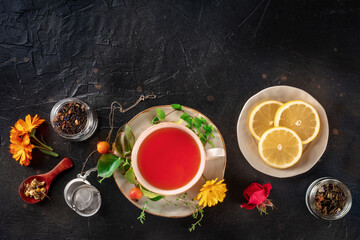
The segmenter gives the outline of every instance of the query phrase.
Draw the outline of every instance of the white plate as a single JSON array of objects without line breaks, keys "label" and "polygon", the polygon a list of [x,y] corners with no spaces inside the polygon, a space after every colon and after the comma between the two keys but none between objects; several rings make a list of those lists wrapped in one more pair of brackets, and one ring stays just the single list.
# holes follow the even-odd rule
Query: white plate
[{"label": "white plate", "polygon": [[[183,204],[173,205],[178,203],[177,196],[167,196],[166,199],[173,202],[175,204],[168,204],[164,199],[154,202],[143,196],[138,202],[131,200],[128,194],[130,189],[134,187],[134,184],[129,184],[125,178],[120,172],[119,170],[115,170],[113,176],[120,190],[129,201],[142,210],[146,200],[148,200],[148,204],[146,208],[146,212],[159,216],[168,217],[184,217],[192,215],[194,212],[191,208]],[[205,116],[199,112],[191,108],[183,107],[184,111],[192,116],[197,117],[203,116],[216,129],[214,133],[215,138],[212,141],[216,148],[223,148],[225,151],[225,157],[220,157],[216,159],[206,161],[204,175],[208,180],[217,178],[219,179],[223,179],[226,165],[226,150],[224,141],[221,134],[213,123]],[[128,123],[134,134],[136,140],[143,131],[151,126],[150,122],[156,115],[156,109],[159,108],[163,109],[166,114],[173,110],[169,104],[164,106],[158,106],[147,109],[141,112],[128,122]],[[202,177],[187,193],[185,200],[190,201],[199,194],[200,189],[205,182],[205,181]],[[176,111],[165,118],[166,121],[178,121],[182,112]],[[207,143],[206,149],[211,148]]]},{"label": "white plate", "polygon": [[[294,87],[284,86],[276,86],[274,87],[266,88],[253,96],[246,102],[241,112],[238,120],[237,129],[238,144],[242,153],[251,166],[262,173],[275,177],[283,178],[295,176],[306,172],[312,168],[317,162],[325,151],[328,142],[329,130],[328,121],[325,110],[318,101],[305,91]],[[286,169],[279,169],[273,168],[265,164],[258,153],[258,142],[252,135],[248,126],[249,116],[253,108],[260,103],[269,100],[277,100],[285,103],[292,100],[303,100],[311,104],[318,112],[321,124],[319,133],[315,140],[304,146],[303,154],[298,163],[291,167]]]}]

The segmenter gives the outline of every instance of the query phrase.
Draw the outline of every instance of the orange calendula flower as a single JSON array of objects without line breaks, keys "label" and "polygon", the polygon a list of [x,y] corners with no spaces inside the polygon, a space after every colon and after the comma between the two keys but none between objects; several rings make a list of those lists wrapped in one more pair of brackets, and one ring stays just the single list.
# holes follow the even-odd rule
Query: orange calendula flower
[{"label": "orange calendula flower", "polygon": [[20,119],[16,122],[14,126],[16,130],[18,130],[21,134],[30,133],[33,129],[38,127],[39,125],[45,121],[45,119],[41,119],[37,114],[32,118],[29,113],[24,120]]},{"label": "orange calendula flower", "polygon": [[[43,153],[54,157],[58,157],[59,155],[53,151],[51,147],[47,145],[45,141],[41,138],[43,140],[39,140],[35,135],[36,132],[35,129],[46,120],[42,119],[36,114],[33,118],[29,115],[25,116],[25,121],[20,119],[15,123],[14,127],[11,127],[10,134],[10,141],[11,143],[9,147],[14,159],[18,161],[22,165],[28,166],[32,157],[31,153],[32,153],[33,148],[37,148]],[[30,143],[30,138],[34,139],[33,140],[33,144]]]},{"label": "orange calendula flower", "polygon": [[23,133],[21,132],[15,128],[13,127],[11,127],[10,134],[10,139],[18,137]]},{"label": "orange calendula flower", "polygon": [[13,154],[13,158],[18,161],[21,165],[25,165],[25,166],[29,165],[30,161],[32,158],[31,154],[32,150],[34,147],[34,145],[30,144],[30,138],[28,134],[24,134],[23,136],[16,135],[15,131],[12,133],[10,133],[10,139],[11,143],[9,147],[10,149],[10,153]]},{"label": "orange calendula flower", "polygon": [[218,202],[222,202],[226,195],[225,192],[227,191],[226,184],[222,182],[225,180],[223,179],[218,182],[217,181],[217,177],[215,180],[211,180],[206,182],[200,190],[200,192],[194,200],[199,200],[199,205],[204,207],[208,206],[209,207],[216,205]]}]

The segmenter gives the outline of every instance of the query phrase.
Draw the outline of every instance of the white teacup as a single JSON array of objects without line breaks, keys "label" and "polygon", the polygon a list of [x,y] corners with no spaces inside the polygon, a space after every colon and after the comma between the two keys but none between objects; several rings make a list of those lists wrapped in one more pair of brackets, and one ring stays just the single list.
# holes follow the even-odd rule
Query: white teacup
[{"label": "white teacup", "polygon": [[[221,148],[214,148],[205,150],[203,145],[198,136],[191,130],[184,126],[180,124],[168,122],[158,124],[147,129],[138,137],[133,148],[131,157],[132,161],[132,165],[134,172],[135,176],[142,186],[151,191],[158,194],[163,195],[176,195],[182,193],[186,191],[196,184],[202,175],[204,171],[205,167],[205,161],[207,160],[214,159],[225,156],[225,150]],[[200,165],[196,173],[192,179],[186,184],[178,188],[169,190],[156,187],[150,184],[142,175],[139,169],[138,162],[138,156],[139,150],[144,140],[152,133],[160,129],[164,129],[165,128],[174,128],[179,129],[188,134],[195,142],[199,150],[200,154]]]}]

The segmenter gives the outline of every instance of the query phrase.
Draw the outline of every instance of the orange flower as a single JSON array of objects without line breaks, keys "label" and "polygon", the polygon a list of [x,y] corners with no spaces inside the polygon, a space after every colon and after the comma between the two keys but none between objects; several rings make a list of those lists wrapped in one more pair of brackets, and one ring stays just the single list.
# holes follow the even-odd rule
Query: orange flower
[{"label": "orange flower", "polygon": [[30,161],[32,158],[31,154],[32,150],[34,147],[34,145],[30,144],[30,138],[28,134],[24,134],[22,137],[18,135],[14,130],[10,134],[10,139],[11,143],[9,147],[10,149],[10,153],[13,154],[13,158],[18,161],[21,165],[25,165],[25,166],[29,165]]},{"label": "orange flower", "polygon": [[23,133],[21,132],[20,131],[13,127],[11,127],[10,134],[10,141],[13,137],[14,138],[18,137]]},{"label": "orange flower", "polygon": [[[20,135],[27,134],[25,133],[30,133],[33,129],[38,127],[39,125],[45,121],[44,119],[40,119],[37,114],[32,118],[31,118],[30,114],[28,114],[25,119],[25,121],[21,119],[20,119],[16,122],[14,126],[16,130],[20,131]],[[10,130],[13,131],[13,130],[14,129]]]}]

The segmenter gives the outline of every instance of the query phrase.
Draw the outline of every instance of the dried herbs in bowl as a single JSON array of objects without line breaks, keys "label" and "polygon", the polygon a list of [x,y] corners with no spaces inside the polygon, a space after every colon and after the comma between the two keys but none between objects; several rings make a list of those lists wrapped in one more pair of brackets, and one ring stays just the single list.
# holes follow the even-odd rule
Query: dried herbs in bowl
[{"label": "dried herbs in bowl", "polygon": [[73,101],[75,102],[68,102],[68,103],[61,106],[54,120],[55,124],[59,129],[66,134],[77,134],[82,131],[83,131],[86,125],[87,121],[87,115],[85,107],[83,104]]},{"label": "dried herbs in bowl", "polygon": [[73,98],[67,98],[62,100],[55,104],[51,111],[50,119],[52,126],[57,133],[61,136],[67,139],[76,141],[80,141],[84,140],[88,138],[94,133],[96,129],[98,124],[98,120],[95,111],[90,108],[87,104],[79,99]]},{"label": "dried herbs in bowl", "polygon": [[336,179],[324,177],[314,181],[309,187],[306,193],[305,201],[308,208],[311,213],[316,217],[327,220],[336,220],[346,215],[350,209],[352,204],[352,198],[351,194],[349,190],[343,183]]}]

